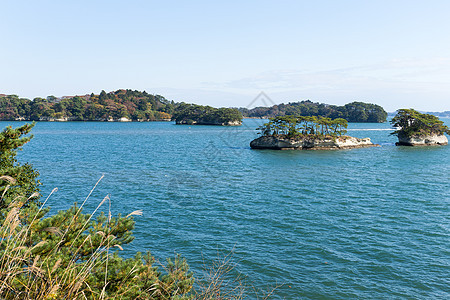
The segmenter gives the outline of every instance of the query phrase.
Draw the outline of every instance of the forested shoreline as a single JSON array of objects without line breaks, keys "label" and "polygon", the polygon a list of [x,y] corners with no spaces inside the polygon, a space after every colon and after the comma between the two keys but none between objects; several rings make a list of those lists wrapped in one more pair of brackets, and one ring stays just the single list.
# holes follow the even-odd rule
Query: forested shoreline
[{"label": "forested shoreline", "polygon": [[309,100],[276,105],[269,107],[256,107],[251,109],[243,108],[215,108],[210,106],[191,104],[169,100],[160,95],[128,89],[121,89],[107,93],[103,91],[98,95],[93,93],[84,95],[59,97],[51,96],[44,98],[37,97],[32,100],[14,95],[0,94],[0,120],[47,121],[175,121],[179,124],[206,124],[217,123],[224,124],[239,123],[243,117],[250,118],[270,118],[287,115],[308,116],[320,116],[334,119],[342,118],[350,122],[364,122],[375,123],[386,122],[387,112],[379,105],[361,102],[354,102],[339,106],[313,102]]},{"label": "forested shoreline", "polygon": [[52,96],[45,98],[36,98],[31,100],[14,95],[6,95],[0,94],[0,120],[9,121],[13,120],[28,121],[118,121],[122,122],[133,121],[175,121],[179,124],[206,124],[221,125],[236,124],[242,122],[242,114],[235,108],[216,108],[209,106],[170,101],[161,95],[145,93],[145,91],[122,90],[107,93],[103,90],[99,95],[93,94],[81,96],[68,96],[59,98]]},{"label": "forested shoreline", "polygon": [[0,120],[50,121],[145,121],[170,120],[176,104],[160,95],[153,95],[146,92],[127,90],[119,90],[108,93],[104,91],[97,95],[93,93],[89,95],[79,96],[70,96],[58,98],[50,95],[46,98],[36,98],[32,100],[21,98],[15,95],[5,95],[0,98]]}]

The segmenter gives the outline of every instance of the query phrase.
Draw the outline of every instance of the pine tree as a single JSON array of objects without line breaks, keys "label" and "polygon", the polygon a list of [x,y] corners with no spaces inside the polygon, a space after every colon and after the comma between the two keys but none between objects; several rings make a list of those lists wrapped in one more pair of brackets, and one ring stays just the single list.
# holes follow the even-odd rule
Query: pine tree
[{"label": "pine tree", "polygon": [[410,136],[420,136],[432,134],[441,135],[445,133],[450,134],[449,126],[444,125],[443,121],[439,120],[439,118],[433,115],[429,114],[421,113],[413,109],[399,109],[395,115],[390,122],[394,127],[400,128],[390,134],[404,136],[412,137]]},{"label": "pine tree", "polygon": [[22,150],[22,146],[27,143],[32,139],[32,135],[26,136],[30,132],[34,125],[34,124],[26,124],[15,129],[9,126],[0,133],[0,176],[4,179],[0,181],[0,195],[5,194],[0,201],[0,221],[2,221],[4,216],[3,211],[11,202],[14,199],[18,197],[28,198],[33,195],[31,200],[36,202],[39,198],[39,187],[40,183],[38,179],[39,174],[29,163],[21,164],[16,160],[17,151]]}]

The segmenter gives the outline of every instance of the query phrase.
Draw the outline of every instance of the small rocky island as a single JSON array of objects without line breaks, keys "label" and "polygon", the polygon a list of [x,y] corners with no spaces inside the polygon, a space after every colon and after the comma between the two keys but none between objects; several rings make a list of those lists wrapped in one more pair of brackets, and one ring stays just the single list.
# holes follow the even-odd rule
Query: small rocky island
[{"label": "small rocky island", "polygon": [[279,117],[271,118],[269,122],[259,127],[261,136],[250,143],[251,149],[296,150],[324,150],[347,149],[357,148],[379,146],[370,142],[370,138],[361,139],[344,135],[348,124],[346,120],[341,118],[334,119],[318,116],[281,116]]},{"label": "small rocky island", "polygon": [[397,135],[398,139],[397,146],[429,146],[446,145],[448,144],[448,140],[444,133],[450,134],[449,128],[436,116],[429,114],[421,113],[413,109],[399,109],[395,117],[391,120],[391,124],[398,129],[390,134]]},{"label": "small rocky island", "polygon": [[209,106],[205,106],[193,104],[180,103],[177,111],[173,114],[172,119],[179,125],[208,125],[231,126],[238,126],[242,125],[242,114],[237,109],[229,108],[216,108]]}]

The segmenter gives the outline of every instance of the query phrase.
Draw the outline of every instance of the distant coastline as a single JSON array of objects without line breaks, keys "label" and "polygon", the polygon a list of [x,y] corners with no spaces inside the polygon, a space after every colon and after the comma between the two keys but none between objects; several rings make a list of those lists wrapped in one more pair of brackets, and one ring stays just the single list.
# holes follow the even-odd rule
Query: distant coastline
[{"label": "distant coastline", "polygon": [[[107,93],[103,91],[99,94],[92,94],[59,97],[51,96],[44,98],[37,97],[32,100],[14,95],[0,94],[0,120],[7,121],[43,121],[56,122],[79,121],[118,122],[175,121],[178,124],[187,124],[191,125],[212,124],[222,125],[239,123],[244,119],[267,119],[279,116],[292,115],[311,116],[315,115],[324,117],[345,119],[349,122],[366,123],[381,123],[394,116],[395,112],[387,112],[379,105],[355,101],[341,106],[315,102],[309,100],[294,102],[283,103],[266,107],[244,108],[215,108],[210,106],[171,101],[160,95],[128,89],[122,89]],[[442,112],[428,112],[442,118],[450,118],[450,111]]]},{"label": "distant coastline", "polygon": [[0,120],[1,121],[12,121],[39,122],[121,122],[125,123],[130,122],[172,122],[173,120],[169,118],[170,119],[162,119],[142,120],[131,120],[127,118],[113,119],[97,119],[81,120],[74,118],[65,118],[61,119],[47,118],[41,118],[38,120],[34,120],[21,118],[17,118],[13,120]]},{"label": "distant coastline", "polygon": [[0,120],[9,121],[42,121],[57,122],[80,121],[115,122],[130,122],[135,121],[139,122],[154,121],[175,121],[179,124],[188,124],[192,125],[199,124],[236,125],[242,121],[242,114],[235,108],[215,108],[208,106],[189,104],[182,102],[178,103],[171,101],[160,95],[150,94],[145,91],[127,90],[122,89],[107,93],[103,91],[98,95],[94,93],[80,96],[73,96],[38,98],[31,100],[14,95],[0,94]]},{"label": "distant coastline", "polygon": [[[450,118],[450,111],[435,112],[419,111],[420,113],[429,114],[433,115],[440,118]],[[391,118],[395,116],[396,114],[396,112],[388,112],[388,117]]]}]

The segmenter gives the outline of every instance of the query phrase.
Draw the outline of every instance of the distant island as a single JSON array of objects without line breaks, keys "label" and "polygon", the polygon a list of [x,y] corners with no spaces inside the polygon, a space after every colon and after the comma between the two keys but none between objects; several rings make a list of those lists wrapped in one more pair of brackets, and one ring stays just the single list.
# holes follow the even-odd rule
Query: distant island
[{"label": "distant island", "polygon": [[423,113],[430,114],[431,114],[438,117],[443,118],[450,118],[450,111],[444,111],[442,112],[425,112]]},{"label": "distant island", "polygon": [[448,140],[444,133],[450,134],[448,126],[444,125],[444,122],[434,115],[430,114],[421,113],[413,109],[400,109],[392,119],[391,124],[398,129],[390,134],[397,135],[398,139],[396,145],[403,146],[417,146],[440,145],[448,145]]},{"label": "distant island", "polygon": [[16,95],[8,95],[0,94],[0,120],[37,121],[111,121],[119,122],[138,121],[168,121],[175,120],[177,124],[237,125],[241,125],[242,115],[237,109],[227,108],[218,108],[170,101],[160,95],[155,95],[145,92],[121,89],[116,91],[107,93],[103,91],[97,95],[93,93],[81,96],[67,96],[58,98],[52,95],[46,98],[36,98],[32,100],[21,98]]},{"label": "distant island", "polygon": [[[425,114],[430,114],[440,118],[450,118],[450,111],[434,112],[418,111],[419,112]],[[388,118],[390,118],[394,117],[397,113],[397,111],[393,112],[388,112]]]},{"label": "distant island", "polygon": [[260,137],[251,141],[250,146],[253,149],[262,149],[285,150],[291,149],[298,150],[321,150],[346,149],[377,146],[372,143],[369,138],[361,139],[344,135],[348,126],[347,120],[340,118],[335,119],[319,116],[282,116],[269,119],[271,120],[258,128]]},{"label": "distant island", "polygon": [[237,126],[242,125],[242,115],[237,109],[227,108],[221,108],[217,109],[210,106],[204,106],[192,104],[180,103],[177,108],[173,115],[172,119],[176,121],[176,124],[199,125],[212,125],[233,126]]},{"label": "distant island", "polygon": [[270,107],[258,107],[250,109],[244,108],[238,108],[242,113],[244,117],[255,118],[270,118],[287,115],[298,116],[318,116],[327,117],[333,119],[342,118],[350,122],[356,122],[379,123],[385,122],[388,114],[381,106],[374,104],[359,102],[354,102],[346,104],[343,106],[330,105],[321,103],[316,103],[309,100],[298,102],[292,102],[285,104],[274,105]]}]

